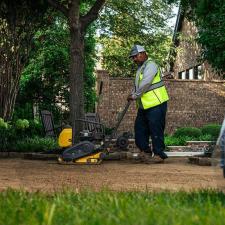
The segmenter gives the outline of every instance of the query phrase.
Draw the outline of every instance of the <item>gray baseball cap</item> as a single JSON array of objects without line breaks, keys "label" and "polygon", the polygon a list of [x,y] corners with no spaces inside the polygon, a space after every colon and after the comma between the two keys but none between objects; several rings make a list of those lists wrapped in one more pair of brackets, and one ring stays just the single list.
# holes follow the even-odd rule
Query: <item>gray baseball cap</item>
[{"label": "gray baseball cap", "polygon": [[143,46],[139,45],[134,45],[131,50],[130,53],[129,58],[136,55],[141,52],[145,52],[145,50]]}]

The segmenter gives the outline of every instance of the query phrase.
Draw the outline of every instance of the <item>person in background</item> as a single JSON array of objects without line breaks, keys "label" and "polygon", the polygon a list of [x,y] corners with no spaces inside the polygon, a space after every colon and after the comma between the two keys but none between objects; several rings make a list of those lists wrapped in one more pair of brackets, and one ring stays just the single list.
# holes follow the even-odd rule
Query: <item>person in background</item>
[{"label": "person in background", "polygon": [[[132,101],[135,100],[137,105],[138,110],[135,122],[135,142],[137,146],[141,151],[140,155],[142,159],[151,160],[158,162],[162,162],[168,157],[163,150],[165,150],[164,137],[165,121],[167,109],[167,102],[169,99],[168,94],[161,75],[161,71],[158,65],[153,61],[149,59],[144,47],[140,45],[134,45],[131,50],[129,58],[133,60],[138,66],[136,73],[134,90],[132,92],[127,98],[128,101]],[[152,143],[152,150],[149,142],[149,137],[151,137]]]}]

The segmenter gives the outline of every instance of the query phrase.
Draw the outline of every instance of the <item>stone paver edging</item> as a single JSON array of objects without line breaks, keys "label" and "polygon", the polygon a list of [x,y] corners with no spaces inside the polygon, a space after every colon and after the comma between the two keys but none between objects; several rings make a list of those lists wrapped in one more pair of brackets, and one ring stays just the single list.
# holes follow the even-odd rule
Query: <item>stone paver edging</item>
[{"label": "stone paver edging", "polygon": [[[53,154],[37,153],[27,153],[9,152],[0,152],[0,158],[22,158],[26,159],[47,160],[56,160],[58,156],[57,154]],[[185,157],[192,156],[203,155],[204,152],[164,152],[170,157]],[[115,160],[126,159],[127,157],[127,152],[115,152],[111,153],[104,158],[107,160]]]}]

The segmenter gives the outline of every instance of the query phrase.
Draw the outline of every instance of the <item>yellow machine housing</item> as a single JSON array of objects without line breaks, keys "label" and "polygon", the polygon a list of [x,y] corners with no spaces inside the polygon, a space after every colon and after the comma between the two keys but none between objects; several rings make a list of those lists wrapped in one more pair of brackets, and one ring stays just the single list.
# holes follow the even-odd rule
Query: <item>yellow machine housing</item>
[{"label": "yellow machine housing", "polygon": [[[65,128],[60,132],[59,136],[58,141],[59,146],[63,148],[67,148],[72,146],[72,128]],[[84,157],[78,159],[71,162],[69,163],[76,164],[99,164],[102,162],[101,155],[102,154],[100,151],[99,153],[95,153],[91,155]],[[68,162],[65,162],[61,156],[58,157],[58,162],[61,164],[68,164]]]},{"label": "yellow machine housing", "polygon": [[58,141],[59,146],[63,148],[66,148],[71,146],[72,144],[72,128],[65,128],[60,132],[59,136]]},{"label": "yellow machine housing", "polygon": [[[71,163],[74,164],[100,164],[102,162],[102,158],[101,156],[102,152],[100,152],[89,156],[83,157],[72,162],[69,162],[70,165]],[[58,162],[61,164],[68,164],[68,163],[64,161],[60,156],[58,159]]]}]

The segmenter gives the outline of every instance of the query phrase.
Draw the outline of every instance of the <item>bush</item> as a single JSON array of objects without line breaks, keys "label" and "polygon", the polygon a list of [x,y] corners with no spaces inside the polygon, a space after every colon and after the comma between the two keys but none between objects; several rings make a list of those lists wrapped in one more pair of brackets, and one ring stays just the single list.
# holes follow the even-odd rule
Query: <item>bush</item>
[{"label": "bush", "polygon": [[55,139],[51,138],[43,138],[36,137],[32,138],[25,138],[24,140],[18,141],[14,144],[11,149],[14,151],[19,152],[41,152],[50,150],[54,150],[59,149],[59,147]]},{"label": "bush", "polygon": [[[1,118],[0,119],[0,151],[11,150],[16,149],[17,141],[19,146],[23,146],[30,145],[30,141],[26,142],[25,140],[31,139],[38,136],[41,137],[43,134],[43,129],[41,124],[40,121],[36,120],[31,120],[29,121],[25,119],[19,119],[15,122],[11,124],[10,124],[6,122]],[[46,148],[42,146],[46,145],[48,149],[50,149],[49,144],[49,141],[43,141],[47,143],[39,145],[38,142],[31,141],[33,144],[37,142],[37,148],[43,150]],[[43,138],[42,139],[40,138],[41,142]],[[51,144],[50,144],[51,147],[53,145]]]},{"label": "bush", "polygon": [[10,142],[9,138],[10,140],[10,132],[11,126],[1,118],[0,119],[0,151],[3,151],[7,149],[8,143]]},{"label": "bush", "polygon": [[205,135],[201,135],[198,139],[200,141],[212,141],[216,139],[214,138],[213,137],[213,136],[209,134],[203,134]]},{"label": "bush", "polygon": [[107,135],[111,135],[113,131],[114,128],[105,127],[105,134]]},{"label": "bush", "polygon": [[7,121],[6,123],[0,116],[0,128],[5,129],[9,128],[8,127]]},{"label": "bush", "polygon": [[191,127],[181,127],[183,128],[179,128],[175,131],[174,136],[175,137],[182,137],[186,136],[196,138],[200,137],[202,133],[200,129],[199,128]]},{"label": "bush", "polygon": [[168,146],[179,146],[180,145],[180,141],[179,138],[178,138],[171,136],[166,136],[165,139],[165,145]]},{"label": "bush", "polygon": [[29,128],[29,121],[25,119],[21,120],[23,119],[18,119],[15,124],[16,129],[20,130],[24,130]]},{"label": "bush", "polygon": [[30,123],[29,128],[26,132],[28,133],[29,131],[29,137],[41,136],[39,137],[43,136],[43,127],[40,121],[36,119],[32,120],[29,120],[29,125]]},{"label": "bush", "polygon": [[165,145],[168,146],[182,146],[186,145],[186,141],[189,141],[193,139],[192,137],[184,136],[178,137],[170,136],[166,136],[165,139]]},{"label": "bush", "polygon": [[201,129],[203,135],[211,135],[214,139],[218,137],[220,132],[221,126],[222,125],[214,124],[206,124],[208,125],[204,125]]}]

